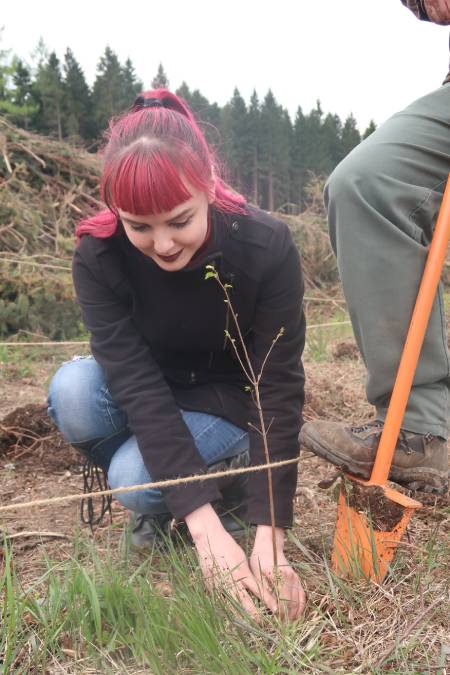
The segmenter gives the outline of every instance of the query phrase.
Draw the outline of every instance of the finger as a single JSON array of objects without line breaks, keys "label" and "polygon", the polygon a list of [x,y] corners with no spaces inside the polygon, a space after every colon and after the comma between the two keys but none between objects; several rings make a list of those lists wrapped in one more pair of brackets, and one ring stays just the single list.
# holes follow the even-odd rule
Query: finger
[{"label": "finger", "polygon": [[268,609],[275,613],[277,612],[278,604],[275,596],[272,592],[269,585],[264,577],[256,579],[254,575],[249,575],[242,579],[242,582],[248,590],[249,590],[265,604]]},{"label": "finger", "polygon": [[289,613],[289,620],[293,621],[301,617],[305,610],[306,604],[306,595],[304,590],[300,584],[296,594],[296,602],[292,606]]},{"label": "finger", "polygon": [[300,617],[304,610],[306,602],[306,597],[299,578],[290,566],[279,566],[276,571],[273,567],[263,570],[277,600],[278,611],[281,619],[286,620],[294,620]]},{"label": "finger", "polygon": [[293,621],[300,617],[304,610],[306,602],[306,597],[298,576],[291,570],[282,575],[278,588],[278,602],[280,615],[281,619]]},{"label": "finger", "polygon": [[262,570],[260,566],[257,570],[252,566],[251,568],[255,579],[260,588],[260,592],[268,594],[271,596],[275,597],[272,591],[272,588]]},{"label": "finger", "polygon": [[276,608],[274,609],[270,607],[271,611],[275,613],[278,608],[278,604],[271,577],[270,576],[270,571],[274,569],[272,566],[264,568],[259,561],[251,560],[250,563],[250,567],[254,577],[261,588],[261,592],[273,598],[276,604]]},{"label": "finger", "polygon": [[[235,576],[230,569],[219,569],[216,567],[203,571],[208,573],[204,578],[208,588],[211,591],[217,591],[230,600],[233,608],[236,612],[243,608],[255,621],[260,622],[260,613],[245,588],[242,581],[248,577],[237,578],[238,573],[235,569]],[[251,575],[250,569],[247,575]]]},{"label": "finger", "polygon": [[260,612],[252,600],[250,595],[244,587],[242,583],[233,579],[231,580],[224,581],[221,586],[222,591],[225,595],[230,600],[233,607],[236,612],[239,608],[243,608],[258,624],[261,620],[261,614]]}]

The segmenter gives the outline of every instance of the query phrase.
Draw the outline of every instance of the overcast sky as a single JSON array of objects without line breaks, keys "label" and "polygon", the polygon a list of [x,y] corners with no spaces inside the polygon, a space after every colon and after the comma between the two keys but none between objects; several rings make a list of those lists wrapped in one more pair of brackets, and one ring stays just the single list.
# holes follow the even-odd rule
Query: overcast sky
[{"label": "overcast sky", "polygon": [[372,118],[379,123],[416,98],[439,86],[448,71],[448,27],[441,27],[418,21],[398,0],[269,0],[128,0],[120,2],[101,0],[51,1],[3,0],[0,15],[0,26],[4,26],[2,45],[28,61],[40,37],[62,58],[66,47],[70,46],[84,70],[88,82],[92,84],[100,55],[108,43],[117,53],[121,61],[131,57],[139,76],[148,88],[160,61],[164,66],[173,90],[185,79],[191,89],[197,88],[210,100],[223,105],[231,96],[235,85],[247,101],[255,87],[261,99],[270,87],[278,100],[294,117],[298,104],[308,113],[319,97],[324,111],[336,113],[343,119],[352,111],[362,131]]}]

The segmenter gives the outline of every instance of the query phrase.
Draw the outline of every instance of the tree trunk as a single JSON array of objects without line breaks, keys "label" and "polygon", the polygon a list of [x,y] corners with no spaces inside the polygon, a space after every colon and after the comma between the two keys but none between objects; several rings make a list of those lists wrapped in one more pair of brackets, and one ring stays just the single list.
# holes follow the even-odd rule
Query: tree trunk
[{"label": "tree trunk", "polygon": [[258,159],[257,148],[254,148],[253,161],[253,182],[252,189],[253,201],[255,205],[259,206],[258,199],[259,201],[258,182],[259,175]]},{"label": "tree trunk", "polygon": [[268,175],[268,210],[272,212],[275,210],[274,205],[274,180],[272,168],[270,168]]},{"label": "tree trunk", "polygon": [[61,104],[57,103],[56,110],[57,129],[58,135],[58,141],[62,141],[63,137],[62,135],[61,114],[60,105]]}]

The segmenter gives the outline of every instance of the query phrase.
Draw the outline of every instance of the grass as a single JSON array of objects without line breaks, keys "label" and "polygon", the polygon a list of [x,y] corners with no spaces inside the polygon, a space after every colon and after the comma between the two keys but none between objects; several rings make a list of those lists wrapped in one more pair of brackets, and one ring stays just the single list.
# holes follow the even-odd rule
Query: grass
[{"label": "grass", "polygon": [[335,344],[341,341],[354,341],[352,327],[343,297],[337,289],[335,297],[322,297],[317,290],[306,291],[304,305],[307,324],[307,338],[305,346],[304,360],[312,362],[324,362],[332,359],[332,351]]},{"label": "grass", "polygon": [[[43,366],[46,370],[51,369],[56,370],[59,365],[65,360],[70,360],[74,354],[89,354],[89,346],[82,344],[78,348],[53,345],[49,347],[29,346],[31,347],[9,347],[0,345],[0,381],[13,382],[23,380],[27,381],[40,376],[39,368]],[[34,340],[45,340],[45,338],[36,336]],[[88,339],[87,336],[81,336],[80,341]]]},{"label": "grass", "polygon": [[[92,545],[79,542],[70,561],[58,564],[47,560],[47,571],[26,590],[22,589],[13,571],[13,559],[6,548],[3,574],[0,583],[3,605],[1,648],[4,673],[43,672],[53,659],[60,660],[72,654],[78,663],[102,668],[102,672],[131,673],[130,667],[149,667],[152,673],[184,672],[241,674],[254,672],[277,673],[281,669],[307,663],[314,646],[302,649],[298,641],[292,654],[280,640],[276,625],[257,626],[222,597],[211,598],[205,593],[191,550],[171,548],[166,556],[157,561],[151,557],[134,566],[128,556],[117,562],[112,554],[101,558]],[[282,632],[285,640],[293,639],[292,627],[286,627]],[[257,649],[256,644],[266,643],[268,649]]]},{"label": "grass", "polygon": [[[56,672],[71,673],[163,674],[182,673],[246,675],[252,673],[434,673],[446,655],[448,630],[448,580],[441,577],[443,559],[450,554],[450,546],[435,533],[424,548],[406,549],[407,554],[398,557],[383,588],[363,581],[351,582],[338,578],[329,567],[327,545],[321,554],[310,548],[297,532],[290,535],[290,556],[308,590],[308,608],[304,618],[293,624],[282,624],[276,618],[265,615],[257,625],[225,596],[206,594],[193,552],[189,548],[170,546],[166,555],[141,557],[132,554],[123,538],[119,547],[111,541],[100,551],[87,536],[78,536],[68,559],[57,561],[46,555],[43,573],[26,585],[15,568],[14,555],[5,545],[0,573],[0,672],[10,675]],[[408,635],[408,628],[422,613],[424,617]],[[437,602],[427,616],[423,609]]]},{"label": "grass", "polygon": [[[330,359],[330,351],[333,344],[339,341],[353,339],[353,335],[352,328],[350,323],[343,323],[349,321],[348,313],[343,309],[336,309],[330,314],[324,316],[323,310],[319,313],[313,309],[310,309],[307,315],[307,339],[305,347],[305,356],[310,361],[321,362]],[[317,327],[321,324],[326,324],[323,328]],[[312,327],[308,329],[308,324]]]}]

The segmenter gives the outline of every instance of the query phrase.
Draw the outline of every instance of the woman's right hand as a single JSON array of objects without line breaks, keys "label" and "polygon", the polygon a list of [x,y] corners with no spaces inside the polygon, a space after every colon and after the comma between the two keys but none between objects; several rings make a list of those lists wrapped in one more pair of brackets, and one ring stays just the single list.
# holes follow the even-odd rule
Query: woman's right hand
[{"label": "woman's right hand", "polygon": [[273,612],[277,612],[277,602],[266,580],[257,580],[251,570],[246,556],[243,550],[223,527],[219,518],[209,503],[197,509],[184,518],[189,529],[195,545],[200,565],[208,589],[223,589],[237,600],[243,607],[257,622],[260,618],[260,614],[251,597],[250,593],[258,598]]}]

